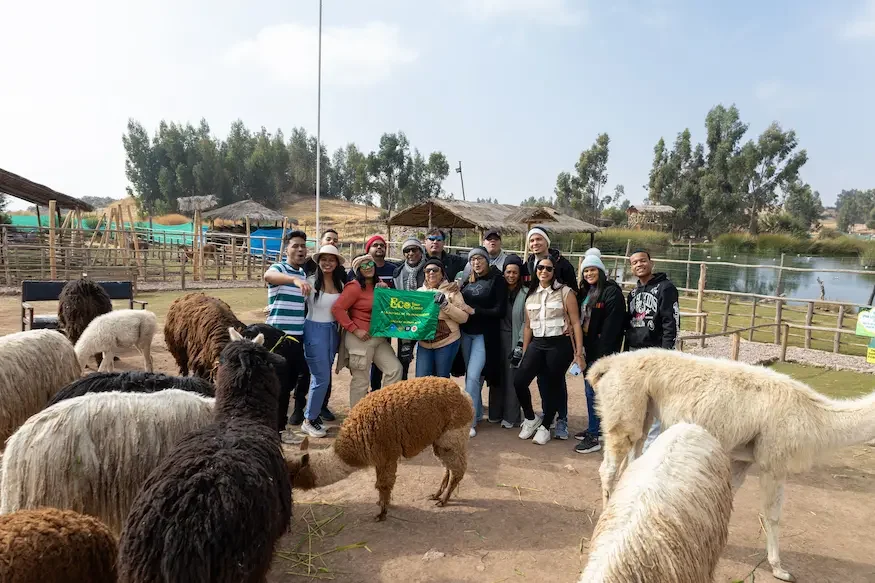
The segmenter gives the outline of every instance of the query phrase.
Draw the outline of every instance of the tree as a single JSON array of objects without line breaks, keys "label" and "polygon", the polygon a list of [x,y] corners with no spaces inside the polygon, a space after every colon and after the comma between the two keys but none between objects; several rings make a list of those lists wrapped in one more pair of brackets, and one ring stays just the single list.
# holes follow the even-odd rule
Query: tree
[{"label": "tree", "polygon": [[5,224],[11,224],[11,218],[6,211],[8,206],[9,200],[7,196],[3,194],[0,194],[0,223]]},{"label": "tree", "polygon": [[842,190],[837,197],[836,207],[837,211],[837,224],[839,231],[848,232],[849,227],[854,224],[867,222],[870,218],[871,211],[875,206],[875,189],[865,190],[851,189],[853,190]]},{"label": "tree", "polygon": [[368,182],[367,157],[358,149],[354,143],[350,143],[344,148],[338,148],[332,157],[330,183],[331,187],[330,196],[339,197],[351,202],[365,202],[369,200],[370,194]]},{"label": "tree", "polygon": [[608,179],[607,167],[610,139],[607,133],[602,133],[597,138],[595,143],[587,150],[582,152],[575,166],[577,173],[577,186],[582,191],[579,212],[593,216],[598,216],[601,210],[608,202],[601,197],[601,192]]},{"label": "tree", "polygon": [[372,189],[380,195],[380,207],[390,212],[396,209],[399,202],[402,189],[406,187],[409,177],[410,168],[407,162],[409,155],[409,142],[403,132],[391,133],[384,133],[381,137],[378,150],[369,154],[367,162],[368,171],[371,178]]},{"label": "tree", "polygon": [[520,204],[520,206],[537,207],[541,206],[546,207],[555,207],[556,205],[555,201],[551,198],[546,198],[542,196],[536,199],[534,196],[530,196],[530,197],[524,200]]},{"label": "tree", "polygon": [[789,184],[785,190],[785,196],[783,204],[784,211],[791,216],[796,218],[808,228],[817,223],[824,210],[819,193],[811,189],[810,185],[797,180]]},{"label": "tree", "polygon": [[704,210],[707,217],[711,234],[728,231],[732,226],[738,224],[742,217],[740,212],[741,204],[740,198],[734,187],[735,158],[739,155],[741,141],[749,126],[740,121],[739,113],[735,105],[726,108],[721,104],[711,109],[706,117],[706,138],[705,169],[701,177],[700,185]]},{"label": "tree", "polygon": [[406,174],[408,179],[401,191],[400,202],[402,206],[412,205],[433,198],[440,198],[443,194],[442,183],[449,173],[449,165],[444,155],[439,152],[432,152],[427,160],[414,148],[414,155],[407,160],[407,169]]}]

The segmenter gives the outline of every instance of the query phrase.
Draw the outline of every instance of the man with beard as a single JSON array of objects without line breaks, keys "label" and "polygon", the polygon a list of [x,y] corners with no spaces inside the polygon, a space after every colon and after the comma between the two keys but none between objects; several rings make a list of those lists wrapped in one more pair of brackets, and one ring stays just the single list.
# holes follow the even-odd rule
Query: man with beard
[{"label": "man with beard", "polygon": [[[535,226],[528,232],[527,237],[530,253],[527,262],[528,273],[533,277],[536,272],[535,267],[540,260],[550,257],[555,267],[556,281],[567,286],[573,290],[575,294],[579,294],[579,283],[576,276],[576,270],[568,260],[562,256],[558,249],[550,248],[550,239],[543,227]],[[557,420],[554,427],[554,436],[558,439],[564,440],[568,439],[567,419],[567,401],[560,406]],[[548,376],[542,372],[537,378],[539,392],[543,395],[547,389]],[[566,382],[564,375],[561,382]],[[578,352],[581,347],[575,347]]]},{"label": "man with beard", "polygon": [[[653,273],[653,263],[648,250],[636,249],[629,258],[632,272],[638,279],[638,285],[630,291],[628,298],[628,325],[626,334],[625,349],[630,351],[644,348],[655,347],[674,349],[680,328],[679,297],[677,288],[667,277],[666,273]],[[645,451],[661,431],[660,419],[654,419],[644,445]]]},{"label": "man with beard", "polygon": [[[501,232],[496,229],[491,229],[484,232],[483,243],[483,247],[486,249],[489,256],[488,261],[490,266],[494,266],[501,273],[503,273],[504,265],[507,255],[502,248]],[[471,269],[470,263],[466,263],[461,276],[457,276],[457,279],[464,281],[468,279]]]},{"label": "man with beard", "polygon": [[[311,286],[306,280],[307,276],[304,267],[307,261],[306,232],[295,230],[288,233],[283,239],[288,260],[272,264],[264,274],[263,279],[268,285],[268,294],[269,312],[265,323],[279,329],[298,340],[291,345],[301,352],[299,362],[305,362],[303,354],[303,331],[305,315],[305,296],[311,292]],[[303,422],[305,405],[310,382],[310,374],[305,364],[297,379],[294,390],[294,409],[291,421],[291,425],[299,425]],[[284,390],[280,397],[280,410],[287,413],[291,395]]]},{"label": "man with beard", "polygon": [[451,282],[456,279],[458,273],[462,271],[467,263],[467,259],[458,255],[448,253],[445,249],[446,235],[441,229],[435,228],[428,232],[426,237],[425,248],[427,255],[424,259],[434,258],[440,260],[444,266],[446,278]]}]

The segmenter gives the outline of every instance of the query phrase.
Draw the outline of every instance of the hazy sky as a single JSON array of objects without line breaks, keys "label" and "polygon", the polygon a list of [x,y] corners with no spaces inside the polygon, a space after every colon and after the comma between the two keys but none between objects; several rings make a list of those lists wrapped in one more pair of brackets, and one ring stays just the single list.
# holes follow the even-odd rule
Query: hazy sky
[{"label": "hazy sky", "polygon": [[[810,158],[802,174],[830,205],[841,188],[875,188],[875,111],[875,0],[848,0],[831,4],[813,0],[705,2],[690,0],[444,0],[437,2],[401,0],[325,0],[323,16],[322,136],[330,151],[350,141],[370,152],[383,132],[402,130],[420,151],[443,150],[453,168],[462,160],[467,197],[494,197],[513,204],[529,196],[551,196],[557,173],[568,170],[601,131],[611,135],[608,189],[621,182],[633,203],[642,200],[656,140],[663,135],[669,143],[687,126],[697,141],[704,140],[704,117],[712,105],[736,103],[754,138],[774,119],[796,131]],[[180,1],[123,2],[98,0],[25,2],[0,0],[0,80],[0,166],[68,194],[123,197],[126,184],[122,138],[129,116],[141,121],[152,133],[161,119],[196,123],[205,116],[215,134],[224,137],[233,119],[240,118],[251,128],[316,130],[316,51],[318,0]],[[444,186],[460,196],[458,174],[452,171]]]}]

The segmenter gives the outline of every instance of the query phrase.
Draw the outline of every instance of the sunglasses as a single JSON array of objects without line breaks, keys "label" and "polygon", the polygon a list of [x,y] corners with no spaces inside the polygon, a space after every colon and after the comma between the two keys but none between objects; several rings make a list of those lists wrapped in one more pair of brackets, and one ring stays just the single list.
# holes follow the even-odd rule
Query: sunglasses
[{"label": "sunglasses", "polygon": [[372,247],[379,248],[385,248],[386,246],[385,244],[379,243],[374,243],[370,246]]},{"label": "sunglasses", "polygon": [[437,268],[438,267],[434,267],[432,268],[428,268],[423,271],[428,274],[437,273],[441,273],[441,269]]},{"label": "sunglasses", "polygon": [[375,266],[375,262],[371,261],[366,261],[368,262],[365,262],[360,265],[360,269],[367,269],[372,268]]},{"label": "sunglasses", "polygon": [[443,237],[439,236],[429,236],[427,239],[434,242],[437,241],[442,241],[444,240]]},{"label": "sunglasses", "polygon": [[417,247],[411,247],[404,250],[403,249],[403,253],[407,254],[408,253],[412,253],[421,250]]},{"label": "sunglasses", "polygon": [[539,271],[545,271],[549,273],[553,272],[554,268],[553,266],[545,265],[538,265],[536,269]]}]

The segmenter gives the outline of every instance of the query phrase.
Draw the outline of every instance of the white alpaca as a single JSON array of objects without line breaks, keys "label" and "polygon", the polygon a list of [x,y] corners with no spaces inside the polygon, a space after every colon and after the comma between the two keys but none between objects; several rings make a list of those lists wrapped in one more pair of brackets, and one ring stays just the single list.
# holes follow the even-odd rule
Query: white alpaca
[{"label": "white alpaca", "polygon": [[718,441],[700,426],[679,422],[659,436],[642,456],[628,466],[597,523],[591,544],[588,563],[578,583],[621,583],[639,580],[645,572],[648,583],[696,583],[713,581],[713,574],[728,537],[728,528],[732,507],[730,459]]},{"label": "white alpaca", "polygon": [[128,309],[113,311],[96,317],[88,325],[76,343],[75,348],[77,357],[84,370],[91,354],[103,353],[103,359],[98,370],[102,372],[114,372],[113,362],[115,354],[132,347],[136,348],[144,358],[145,369],[148,373],[153,371],[153,363],[151,355],[151,345],[157,326],[157,319],[154,313],[149,311]]},{"label": "white alpaca", "polygon": [[837,448],[866,442],[875,436],[875,394],[853,400],[832,400],[816,392],[803,383],[764,367],[655,348],[617,354],[600,359],[590,369],[587,378],[594,387],[605,443],[605,454],[600,469],[604,505],[608,501],[623,461],[640,455],[643,440],[655,415],[667,427],[680,422],[696,423],[706,429],[730,452],[734,491],[740,487],[751,465],[756,463],[760,470],[761,502],[767,540],[768,557],[774,577],[793,582],[793,576],[782,568],[778,552],[779,525],[786,475],[809,470],[817,456]]}]

